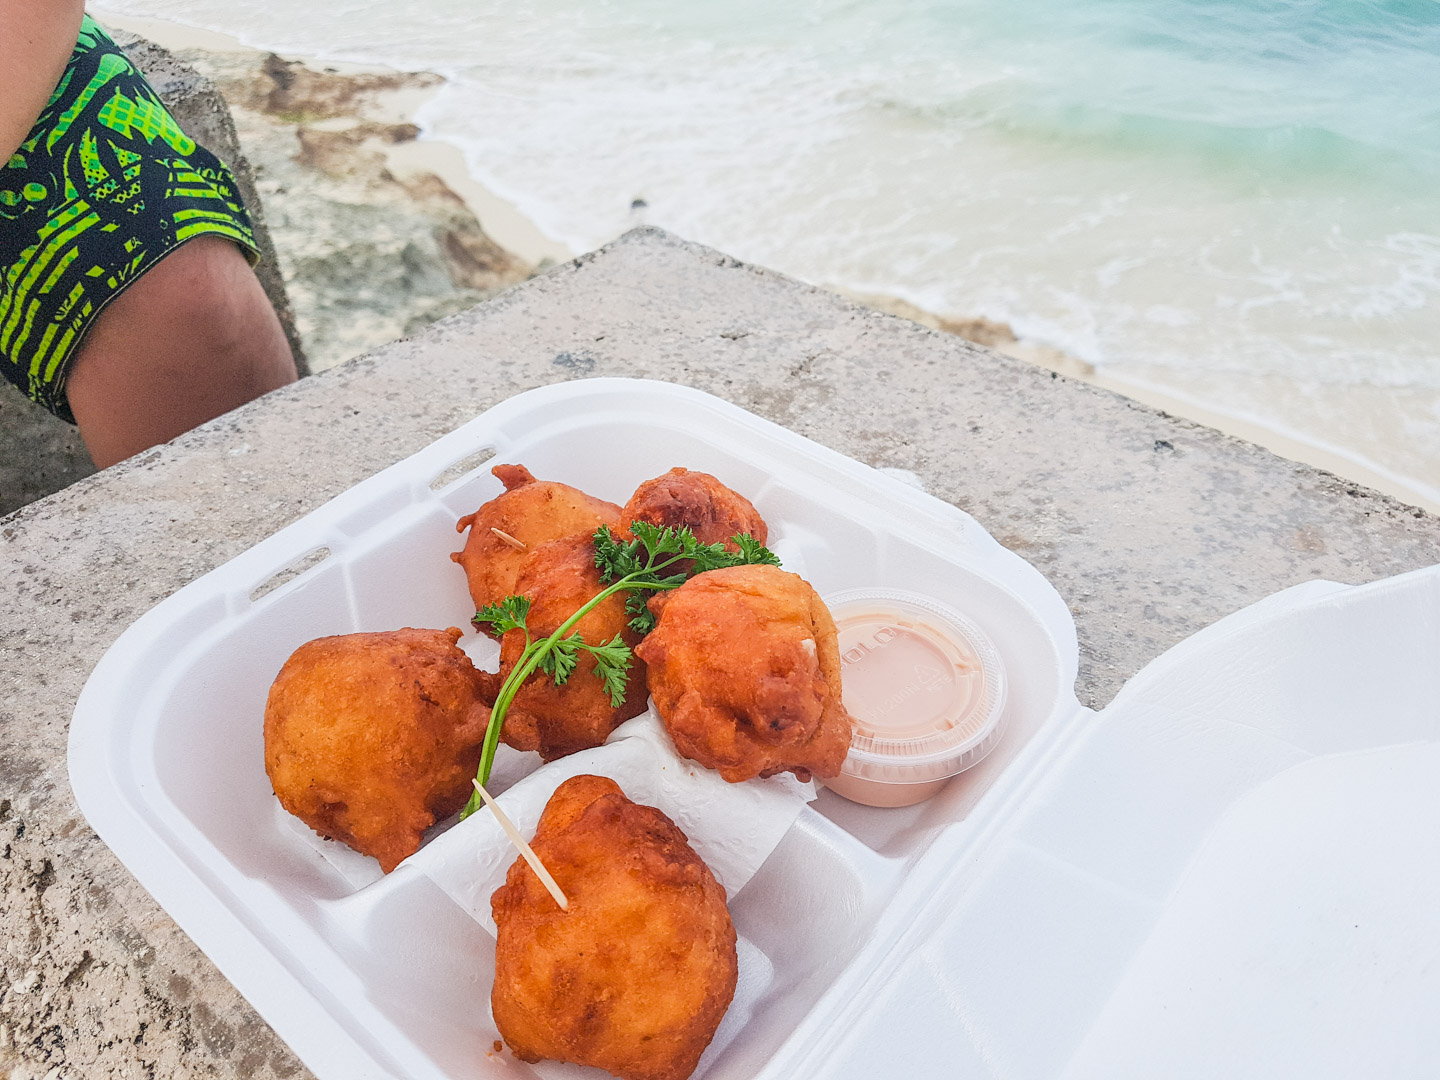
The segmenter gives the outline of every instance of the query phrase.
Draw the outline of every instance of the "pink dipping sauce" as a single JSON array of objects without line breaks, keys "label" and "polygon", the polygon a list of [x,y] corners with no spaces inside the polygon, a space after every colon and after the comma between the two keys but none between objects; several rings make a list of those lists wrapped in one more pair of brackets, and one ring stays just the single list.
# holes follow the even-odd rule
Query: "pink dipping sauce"
[{"label": "pink dipping sauce", "polygon": [[841,775],[823,783],[846,799],[874,806],[893,807],[911,805],[935,795],[952,777],[982,760],[1000,739],[1006,692],[1005,673],[994,645],[969,619],[925,596],[890,589],[863,589],[838,594],[825,600],[837,625],[842,667],[842,700],[854,723],[851,748]]}]

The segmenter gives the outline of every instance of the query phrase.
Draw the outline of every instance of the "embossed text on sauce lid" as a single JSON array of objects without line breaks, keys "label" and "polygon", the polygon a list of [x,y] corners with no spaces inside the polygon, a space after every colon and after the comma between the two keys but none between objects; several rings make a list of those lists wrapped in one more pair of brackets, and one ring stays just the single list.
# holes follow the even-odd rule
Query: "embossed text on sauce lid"
[{"label": "embossed text on sauce lid", "polygon": [[827,787],[851,800],[877,806],[902,806],[918,802],[938,792],[950,778],[981,761],[1000,740],[1006,695],[1006,678],[999,654],[984,632],[961,613],[924,595],[899,590],[871,588],[847,591],[825,598],[837,626],[842,669],[842,700],[854,723],[851,747],[841,775],[825,781]]}]

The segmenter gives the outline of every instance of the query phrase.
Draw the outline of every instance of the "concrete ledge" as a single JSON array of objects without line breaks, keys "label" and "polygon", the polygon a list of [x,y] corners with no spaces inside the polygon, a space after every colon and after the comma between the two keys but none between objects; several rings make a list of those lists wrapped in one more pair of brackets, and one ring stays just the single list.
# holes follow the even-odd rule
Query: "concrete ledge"
[{"label": "concrete ledge", "polygon": [[[303,376],[306,372],[304,354],[249,163],[241,152],[229,110],[223,98],[208,81],[160,47],[129,33],[116,30],[112,35],[151,82],[186,132],[232,167],[253,222],[262,260],[255,270],[281,321]],[[0,516],[62,488],[95,471],[77,430],[28,400],[25,395],[6,383],[0,386]]]},{"label": "concrete ledge", "polygon": [[75,485],[0,522],[0,712],[6,731],[0,755],[0,966],[0,1069],[15,1077],[67,1076],[288,1077],[304,1074],[297,1061],[120,865],[79,816],[66,780],[66,731],[75,700],[91,668],[123,629],[158,600],[347,488],[512,394],[541,384],[596,375],[629,375],[672,380],[707,390],[870,464],[914,470],[932,492],[963,507],[1048,576],[1075,611],[1082,652],[1078,691],[1085,704],[1104,705],[1131,674],[1184,636],[1269,593],[1315,577],[1359,583],[1440,561],[1440,520],[1233,439],[913,324],[857,307],[816,289],[656,231],[645,229],[403,341],[268,396],[150,453]]}]

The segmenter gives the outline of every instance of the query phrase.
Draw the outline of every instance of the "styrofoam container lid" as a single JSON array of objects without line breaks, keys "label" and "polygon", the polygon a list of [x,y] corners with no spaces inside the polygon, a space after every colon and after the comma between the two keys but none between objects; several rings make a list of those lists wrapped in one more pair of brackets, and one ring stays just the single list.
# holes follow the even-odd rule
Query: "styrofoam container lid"
[{"label": "styrofoam container lid", "polygon": [[843,675],[843,701],[854,722],[851,748],[843,774],[890,784],[922,783],[949,778],[978,763],[994,748],[1002,733],[1007,687],[1004,666],[993,643],[974,622],[947,605],[917,593],[889,588],[865,588],[836,593],[825,600],[837,625]]}]

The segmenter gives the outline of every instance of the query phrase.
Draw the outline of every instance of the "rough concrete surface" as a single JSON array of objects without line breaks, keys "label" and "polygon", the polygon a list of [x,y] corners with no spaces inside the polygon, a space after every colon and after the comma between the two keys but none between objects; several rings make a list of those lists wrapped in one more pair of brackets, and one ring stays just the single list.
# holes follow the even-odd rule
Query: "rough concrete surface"
[{"label": "rough concrete surface", "polygon": [[0,757],[0,1072],[15,1077],[262,1077],[304,1075],[298,1062],[110,854],[79,815],[66,781],[66,727],[83,682],[110,642],[155,602],[347,488],[513,394],[545,383],[607,374],[662,378],[702,388],[869,464],[909,469],[1047,574],[1075,613],[1082,651],[1080,699],[1099,707],[1142,665],[1185,636],[1266,594],[1316,576],[1358,583],[1440,561],[1440,520],[1337,479],[1128,401],[648,229],[533,280],[425,332],[289,387],[0,521],[0,713],[6,730]]},{"label": "rough concrete surface", "polygon": [[[132,34],[116,31],[113,36],[138,68],[143,71],[185,131],[227,163],[234,173],[253,221],[262,260],[255,270],[279,316],[303,374],[306,370],[302,347],[249,165],[241,151],[226,102],[208,81],[169,55],[165,50]],[[0,516],[95,472],[75,427],[60,420],[8,385],[0,389]]]}]

